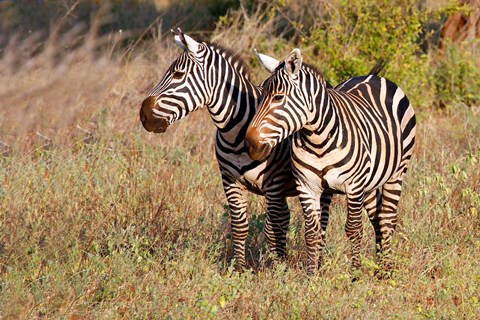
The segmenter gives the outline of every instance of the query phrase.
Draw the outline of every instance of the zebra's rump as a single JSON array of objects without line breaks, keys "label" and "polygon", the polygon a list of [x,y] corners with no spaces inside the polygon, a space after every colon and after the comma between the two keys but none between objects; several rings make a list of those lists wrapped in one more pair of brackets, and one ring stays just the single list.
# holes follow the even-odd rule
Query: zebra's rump
[{"label": "zebra's rump", "polygon": [[[364,99],[367,103],[352,103],[356,106],[364,105],[367,109],[371,109],[371,121],[375,122],[377,128],[385,124],[397,125],[400,130],[398,138],[399,142],[402,146],[402,156],[408,153],[413,146],[415,134],[416,119],[414,111],[407,97],[401,88],[391,81],[385,78],[373,75],[357,77],[348,80],[334,88],[336,91],[343,92]],[[395,132],[390,132],[391,138],[394,139]],[[395,131],[395,128],[390,129]]]}]

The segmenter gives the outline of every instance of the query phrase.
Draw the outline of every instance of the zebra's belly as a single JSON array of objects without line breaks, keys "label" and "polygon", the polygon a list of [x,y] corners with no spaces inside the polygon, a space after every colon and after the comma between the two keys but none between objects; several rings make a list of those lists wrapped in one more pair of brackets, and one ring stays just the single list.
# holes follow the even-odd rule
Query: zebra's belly
[{"label": "zebra's belly", "polygon": [[219,160],[220,169],[224,175],[246,187],[248,191],[261,195],[265,195],[270,192],[277,194],[279,193],[285,196],[293,196],[297,194],[296,186],[289,161],[286,163],[282,162],[275,158],[269,159],[261,163],[255,162],[246,153],[239,156],[231,157],[227,159],[223,158],[224,162]]},{"label": "zebra's belly", "polygon": [[295,175],[299,183],[318,194],[327,189],[331,191],[347,194],[362,189],[366,192],[376,189],[381,186],[391,178],[397,171],[399,166],[399,162],[385,161],[386,157],[381,153],[375,157],[366,156],[365,162],[360,162],[356,160],[362,158],[357,155],[353,155],[348,162],[341,162],[348,150],[342,151],[342,150],[319,157],[301,148],[293,148],[294,155],[292,163],[295,171]]}]

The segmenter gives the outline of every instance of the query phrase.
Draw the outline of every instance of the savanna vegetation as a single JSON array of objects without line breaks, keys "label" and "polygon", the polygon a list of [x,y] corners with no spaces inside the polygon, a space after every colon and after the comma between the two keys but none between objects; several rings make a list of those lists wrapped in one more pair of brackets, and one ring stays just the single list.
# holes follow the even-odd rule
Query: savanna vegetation
[{"label": "savanna vegetation", "polygon": [[[221,1],[217,0],[39,1],[0,1],[0,319],[60,318],[65,319],[158,319],[478,319],[480,315],[480,41],[473,36],[458,43],[440,36],[441,25],[449,14],[478,15],[478,6],[454,2],[402,0],[347,1],[341,0]],[[389,280],[377,280],[373,230],[365,218],[362,274],[357,282],[351,283],[348,243],[344,231],[346,208],[344,199],[338,196],[332,205],[325,264],[317,275],[306,277],[302,214],[297,198],[289,200],[292,216],[288,238],[289,260],[272,266],[267,265],[266,242],[262,233],[265,204],[263,197],[250,196],[250,232],[247,251],[251,270],[243,273],[233,271],[228,211],[214,154],[214,126],[205,110],[194,113],[161,135],[145,132],[138,118],[139,105],[181,51],[173,43],[169,28],[179,26],[194,38],[218,42],[239,52],[250,66],[252,79],[258,83],[268,76],[255,59],[252,48],[282,59],[293,47],[301,47],[305,61],[317,66],[333,84],[355,75],[365,74],[381,57],[388,62],[382,75],[402,86],[417,111],[417,143],[401,201],[399,226],[394,238],[395,271]]]}]

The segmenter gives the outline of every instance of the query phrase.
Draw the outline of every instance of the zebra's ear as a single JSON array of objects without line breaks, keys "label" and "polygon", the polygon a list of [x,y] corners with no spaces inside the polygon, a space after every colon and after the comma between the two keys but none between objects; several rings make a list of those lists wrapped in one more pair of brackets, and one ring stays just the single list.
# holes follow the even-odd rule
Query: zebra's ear
[{"label": "zebra's ear", "polygon": [[172,32],[174,35],[174,40],[175,44],[183,50],[187,49],[186,48],[185,44],[182,42],[181,37],[180,35],[174,33],[173,29]]},{"label": "zebra's ear", "polygon": [[198,43],[198,42],[193,39],[189,36],[184,34],[179,27],[178,29],[177,27],[177,31],[171,29],[172,34],[174,34],[174,40],[177,45],[178,46],[182,49],[184,50],[186,49],[194,53],[197,53],[199,44]]},{"label": "zebra's ear", "polygon": [[255,47],[254,50],[254,51],[257,57],[261,64],[268,72],[273,73],[274,70],[276,69],[280,62],[276,59],[267,55],[259,53],[256,49]]},{"label": "zebra's ear", "polygon": [[285,60],[285,68],[287,72],[290,76],[297,76],[301,68],[303,59],[300,49],[296,48],[290,52],[290,53]]},{"label": "zebra's ear", "polygon": [[190,52],[195,53],[197,53],[199,45],[199,43],[192,38],[187,35],[184,34],[184,37],[186,46]]}]

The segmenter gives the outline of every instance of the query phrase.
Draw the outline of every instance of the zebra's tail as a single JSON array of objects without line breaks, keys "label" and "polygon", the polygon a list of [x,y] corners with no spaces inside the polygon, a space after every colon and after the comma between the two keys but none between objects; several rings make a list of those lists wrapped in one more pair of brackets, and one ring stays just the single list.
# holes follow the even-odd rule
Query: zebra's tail
[{"label": "zebra's tail", "polygon": [[378,75],[384,68],[386,64],[386,63],[385,59],[381,58],[380,58],[374,66],[369,72],[368,75],[371,75],[378,76]]}]

